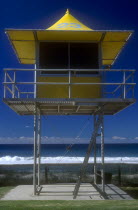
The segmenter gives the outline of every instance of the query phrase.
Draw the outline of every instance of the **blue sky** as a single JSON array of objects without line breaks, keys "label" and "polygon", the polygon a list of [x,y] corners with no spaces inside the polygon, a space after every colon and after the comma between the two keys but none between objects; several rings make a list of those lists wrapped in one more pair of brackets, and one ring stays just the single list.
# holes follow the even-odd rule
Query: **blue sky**
[{"label": "blue sky", "polygon": [[[15,55],[4,32],[4,28],[13,28],[17,29],[21,28],[34,29],[32,28],[44,29],[50,26],[61,17],[63,16],[67,8],[69,8],[72,14],[79,20],[91,28],[99,30],[134,30],[135,32],[122,52],[115,63],[114,68],[138,69],[138,22],[137,24],[138,16],[138,2],[133,0],[115,0],[103,0],[96,1],[90,0],[81,1],[79,0],[62,1],[52,0],[35,0],[6,0],[1,2],[0,13],[0,69],[0,117],[1,121],[0,126],[0,143],[6,142],[11,143],[20,142],[21,138],[23,143],[27,143],[27,139],[29,140],[33,135],[33,117],[20,116],[15,113],[7,106],[2,102],[3,92],[2,82],[3,80],[3,68],[32,68],[32,66],[23,65],[19,64]],[[107,142],[138,142],[138,108],[137,103],[114,116],[105,116],[105,138]],[[43,119],[42,134],[43,138],[48,136],[51,142],[51,137],[61,137],[61,142],[66,138],[72,139],[76,137],[87,120],[88,116],[48,116],[47,119]],[[80,137],[84,140],[89,138],[92,130],[92,118],[90,122]],[[135,96],[138,100],[138,96],[137,85],[135,91]],[[138,84],[138,73],[136,73],[135,80]]]}]

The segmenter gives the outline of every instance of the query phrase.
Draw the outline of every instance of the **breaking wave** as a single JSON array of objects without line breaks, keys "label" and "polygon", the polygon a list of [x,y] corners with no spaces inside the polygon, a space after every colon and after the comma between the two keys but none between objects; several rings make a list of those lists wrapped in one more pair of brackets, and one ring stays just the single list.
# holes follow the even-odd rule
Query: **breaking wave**
[{"label": "breaking wave", "polygon": [[[0,157],[0,165],[24,165],[33,164],[33,157],[26,157],[12,156],[14,157],[8,156],[2,156],[4,157]],[[43,164],[52,163],[50,164],[61,163],[78,163],[82,163],[84,159],[83,157],[64,157],[61,156],[57,157],[41,157],[41,163]],[[137,164],[138,162],[138,157],[105,157],[105,163],[122,163],[133,164]],[[89,163],[93,163],[94,162],[94,158],[91,157],[89,160]],[[101,162],[101,158],[99,157],[97,157],[97,162],[99,163]]]}]

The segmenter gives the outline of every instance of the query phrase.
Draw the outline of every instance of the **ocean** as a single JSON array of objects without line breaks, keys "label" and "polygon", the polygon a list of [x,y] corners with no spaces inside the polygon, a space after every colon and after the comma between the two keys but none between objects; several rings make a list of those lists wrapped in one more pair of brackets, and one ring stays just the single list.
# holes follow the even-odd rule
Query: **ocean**
[{"label": "ocean", "polygon": [[[72,146],[63,144],[45,144],[41,145],[41,162],[44,163],[82,163],[88,146],[87,144],[76,144]],[[33,145],[29,144],[1,144],[0,147],[0,165],[5,165],[28,164],[32,164],[33,162]],[[137,164],[138,162],[138,144],[105,144],[105,163],[124,163]],[[100,144],[98,144],[97,147],[97,162],[100,162]],[[93,162],[93,151],[90,158],[90,162]]]}]

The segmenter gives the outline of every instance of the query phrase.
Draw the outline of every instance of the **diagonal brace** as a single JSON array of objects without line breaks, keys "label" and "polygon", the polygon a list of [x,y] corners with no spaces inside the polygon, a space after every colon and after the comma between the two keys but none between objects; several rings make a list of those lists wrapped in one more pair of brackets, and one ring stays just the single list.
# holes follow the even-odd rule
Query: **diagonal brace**
[{"label": "diagonal brace", "polygon": [[94,145],[97,134],[101,124],[102,119],[102,115],[99,115],[97,120],[95,124],[95,128],[92,135],[87,151],[85,157],[80,171],[80,175],[76,184],[75,187],[73,194],[74,195],[73,199],[77,199],[75,198],[77,197],[80,186],[80,184],[85,173],[86,169],[89,159],[92,149]]}]

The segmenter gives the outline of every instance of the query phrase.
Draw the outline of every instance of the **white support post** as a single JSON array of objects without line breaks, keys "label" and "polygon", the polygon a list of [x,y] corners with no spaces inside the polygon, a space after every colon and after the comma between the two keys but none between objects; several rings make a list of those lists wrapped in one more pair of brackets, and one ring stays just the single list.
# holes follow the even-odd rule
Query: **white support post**
[{"label": "white support post", "polygon": [[71,77],[70,64],[70,43],[68,43],[68,84],[69,82],[68,86],[69,84],[68,89],[68,98],[71,98]]},{"label": "white support post", "polygon": [[37,107],[35,103],[34,112],[34,159],[33,174],[33,183],[34,191],[34,195],[36,195],[36,178],[37,164]]},{"label": "white support post", "polygon": [[[102,35],[98,45],[98,59],[99,63],[98,61],[99,67],[99,69],[102,69],[103,66],[102,61],[102,43],[105,37],[106,33],[105,31]],[[105,83],[104,73],[107,73],[105,72],[99,72],[99,76],[101,76],[101,83]],[[104,94],[106,87],[105,85],[101,85],[101,96],[104,97]]]},{"label": "white support post", "polygon": [[36,31],[34,31],[35,43],[35,57],[36,63],[35,64],[34,79],[34,98],[38,97],[37,96],[37,83],[36,85],[37,81],[37,73],[38,73],[36,69],[40,68],[39,67],[39,41],[38,40]]},{"label": "white support post", "polygon": [[77,182],[75,186],[75,188],[73,192],[73,199],[77,199],[75,198],[77,197],[81,182],[84,175],[86,171],[86,167],[87,167],[90,156],[92,149],[94,146],[95,139],[96,137],[101,124],[101,115],[99,115],[95,123],[95,127],[90,140],[87,150],[84,160],[82,164],[82,166],[80,172],[80,176],[78,178]]},{"label": "white support post", "polygon": [[38,152],[37,150],[38,154],[37,153],[38,160],[38,185],[40,188],[40,175],[41,161],[41,116],[40,111],[39,109],[38,122]]},{"label": "white support post", "polygon": [[125,86],[126,80],[126,72],[124,70],[123,75],[123,84],[124,82],[123,89],[123,99],[127,98],[126,97],[126,84]]},{"label": "white support post", "polygon": [[15,88],[16,76],[16,71],[14,71],[13,80],[14,83],[12,85],[12,98],[15,98]]},{"label": "white support post", "polygon": [[[97,153],[96,155],[96,139],[95,137],[94,148],[94,184],[98,183],[97,182],[97,166],[96,163],[97,165],[96,157]],[[94,115],[94,131],[95,129],[96,119],[96,115]]]},{"label": "white support post", "polygon": [[[6,84],[7,81],[7,71],[5,71],[4,77],[4,81]],[[4,86],[4,98],[6,98],[6,85],[5,83]]]},{"label": "white support post", "polygon": [[69,69],[69,82],[68,80],[69,86],[69,91],[68,89],[69,93],[68,91],[68,97],[71,98],[71,71]]},{"label": "white support post", "polygon": [[104,116],[102,113],[101,120],[101,163],[102,167],[101,171],[102,185],[102,191],[105,192],[105,183],[104,168],[104,117],[102,116]]},{"label": "white support post", "polygon": [[34,78],[34,98],[36,98],[37,86],[36,81],[37,83],[37,73],[36,68],[37,70],[36,63],[35,65]]},{"label": "white support post", "polygon": [[[39,171],[39,165],[40,167],[39,162],[40,160],[38,158],[38,151],[39,147],[38,145],[39,137],[40,133],[38,133],[39,125],[40,121],[39,123],[38,120],[39,122],[38,117],[39,119],[38,114],[38,108],[36,103],[35,101],[34,107],[35,105],[34,110],[34,162],[33,177],[34,193],[35,196],[37,193],[37,185],[39,181],[40,176]],[[35,44],[35,59],[36,59],[34,75],[34,99],[36,99],[37,95],[37,70],[36,70],[39,66],[39,43],[38,41],[36,32],[34,30]]]}]

